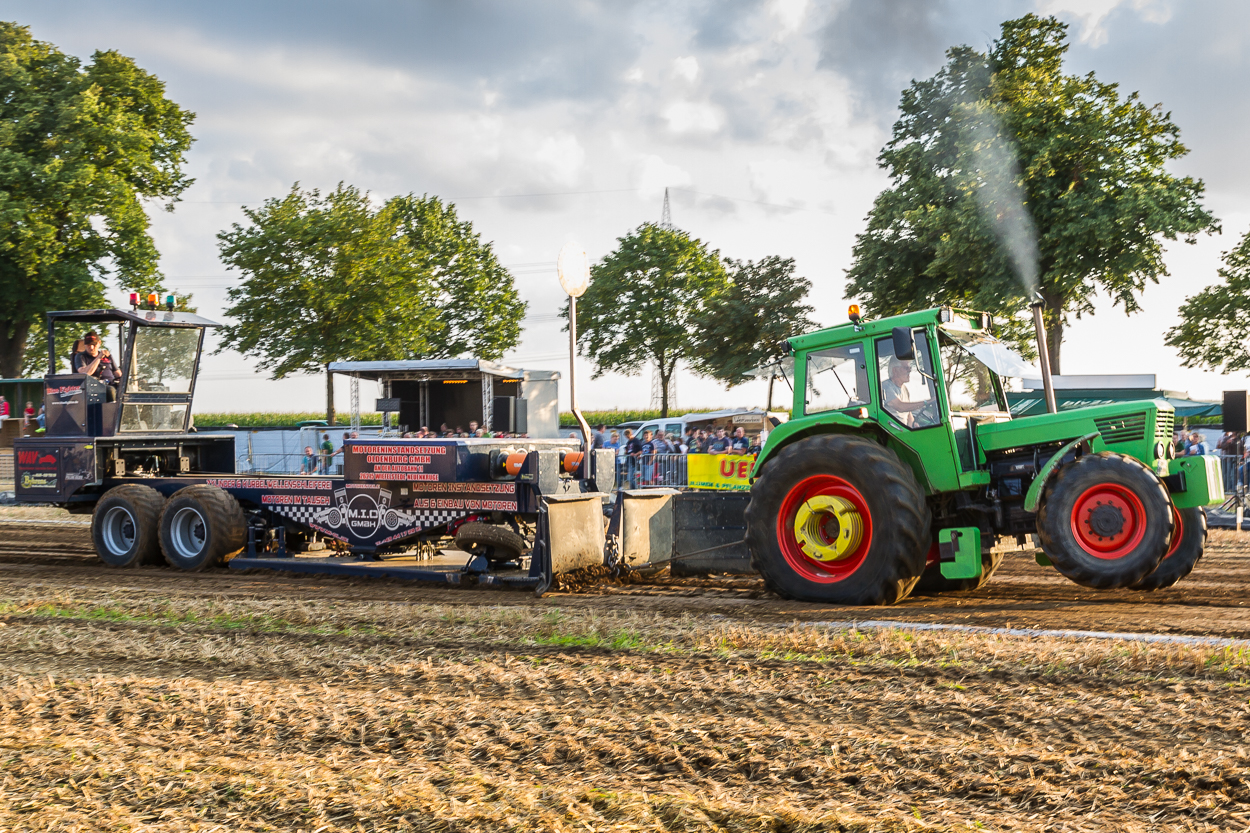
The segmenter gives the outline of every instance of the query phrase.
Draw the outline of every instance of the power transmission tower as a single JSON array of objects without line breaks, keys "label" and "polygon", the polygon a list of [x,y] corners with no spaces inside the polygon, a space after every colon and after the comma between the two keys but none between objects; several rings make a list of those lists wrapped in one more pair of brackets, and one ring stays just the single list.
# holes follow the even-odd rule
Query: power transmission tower
[{"label": "power transmission tower", "polygon": [[[658,366],[653,365],[652,369],[650,409],[657,410],[661,408],[663,396],[662,378]],[[677,383],[677,373],[675,367],[668,385],[669,410],[671,414],[676,409]]]},{"label": "power transmission tower", "polygon": [[[658,366],[652,366],[651,396],[650,409],[658,409],[662,406],[663,388],[661,374]],[[660,227],[667,230],[671,230],[675,228],[672,222],[668,187],[665,187]],[[669,409],[671,413],[676,407],[676,368],[669,381]]]}]

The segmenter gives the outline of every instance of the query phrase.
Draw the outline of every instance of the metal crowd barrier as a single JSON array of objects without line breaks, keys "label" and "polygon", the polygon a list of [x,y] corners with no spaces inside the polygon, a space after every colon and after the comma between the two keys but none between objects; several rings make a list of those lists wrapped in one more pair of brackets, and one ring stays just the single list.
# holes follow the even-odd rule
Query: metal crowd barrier
[{"label": "metal crowd barrier", "polygon": [[253,453],[240,463],[240,468],[250,464],[250,469],[245,473],[262,474],[277,474],[288,475],[311,474],[318,475],[342,473],[342,454],[328,458],[318,453],[316,457],[316,462],[311,471],[307,470],[304,461],[304,453],[299,453]]}]

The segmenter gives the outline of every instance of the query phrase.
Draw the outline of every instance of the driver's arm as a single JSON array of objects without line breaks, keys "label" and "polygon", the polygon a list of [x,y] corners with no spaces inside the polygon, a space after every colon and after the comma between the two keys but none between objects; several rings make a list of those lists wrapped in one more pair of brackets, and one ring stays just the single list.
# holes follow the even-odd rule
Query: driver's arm
[{"label": "driver's arm", "polygon": [[928,405],[930,400],[926,399],[917,401],[905,401],[897,397],[894,399],[887,401],[886,406],[889,410],[896,412],[913,412],[921,409]]}]

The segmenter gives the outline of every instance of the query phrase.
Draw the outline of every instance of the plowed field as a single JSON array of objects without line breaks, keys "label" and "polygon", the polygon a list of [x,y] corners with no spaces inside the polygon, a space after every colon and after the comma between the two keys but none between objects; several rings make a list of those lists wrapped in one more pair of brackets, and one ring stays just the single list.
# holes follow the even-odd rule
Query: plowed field
[{"label": "plowed field", "polygon": [[1230,533],[1214,533],[1209,554],[1187,582],[1157,594],[1097,593],[1074,587],[1024,554],[1012,555],[989,588],[961,596],[917,597],[893,608],[839,609],[777,601],[749,577],[601,586],[537,599],[523,592],[415,587],[394,582],[218,572],[190,575],[154,568],[113,572],[94,563],[84,527],[0,524],[0,754],[3,758],[0,830],[650,830],[1222,830],[1250,828],[1250,654],[1241,645],[1171,644],[854,628],[829,623],[868,619],[1250,637],[1250,551]]}]

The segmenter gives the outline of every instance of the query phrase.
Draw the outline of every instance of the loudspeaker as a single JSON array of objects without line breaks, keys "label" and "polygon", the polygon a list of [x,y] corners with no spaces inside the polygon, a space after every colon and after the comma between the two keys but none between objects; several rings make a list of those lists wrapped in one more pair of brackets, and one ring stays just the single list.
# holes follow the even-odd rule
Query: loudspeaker
[{"label": "loudspeaker", "polygon": [[1222,409],[1223,421],[1222,430],[1243,433],[1250,432],[1250,426],[1247,421],[1250,414],[1250,392],[1246,391],[1224,391]]},{"label": "loudspeaker", "polygon": [[490,427],[491,432],[504,431],[515,434],[527,433],[527,400],[505,396],[493,398],[492,407],[492,419]]}]

